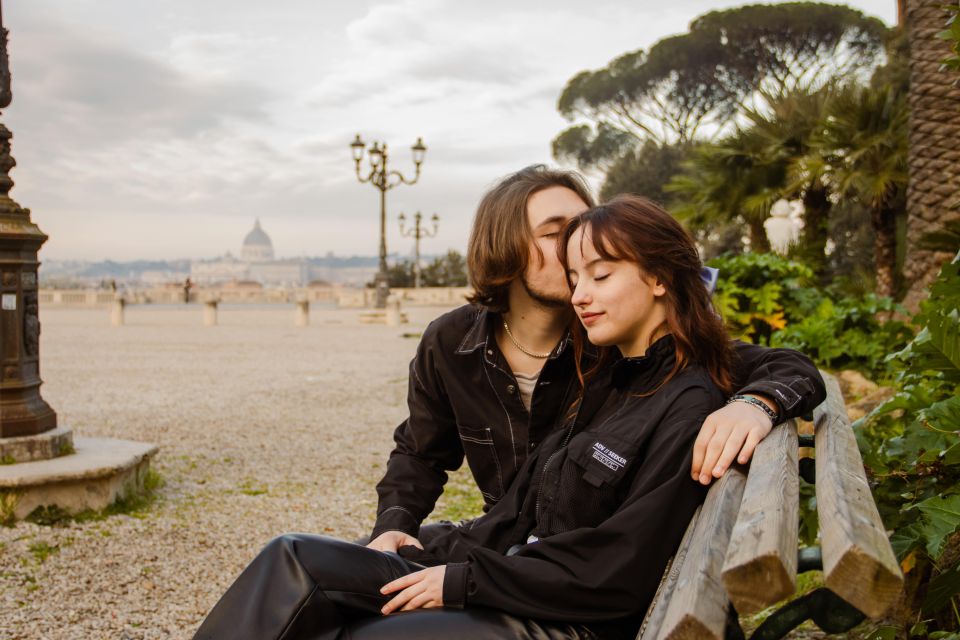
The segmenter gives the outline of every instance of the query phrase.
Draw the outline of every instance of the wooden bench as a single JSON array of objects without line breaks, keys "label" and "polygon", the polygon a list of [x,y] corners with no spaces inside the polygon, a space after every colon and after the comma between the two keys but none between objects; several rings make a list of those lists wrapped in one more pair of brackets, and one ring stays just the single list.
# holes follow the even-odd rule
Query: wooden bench
[{"label": "wooden bench", "polygon": [[[860,623],[866,617],[881,617],[899,595],[904,580],[871,494],[838,383],[834,377],[823,372],[828,397],[814,412],[815,436],[798,436],[794,421],[777,427],[757,448],[748,472],[734,467],[710,488],[705,502],[693,518],[646,617],[638,638],[644,640],[745,638],[737,615],[758,612],[795,594],[797,573],[822,568],[825,586],[788,603],[772,615],[752,633],[752,640],[780,638],[808,618],[829,633],[841,633]],[[821,547],[798,549],[799,477],[815,483]],[[815,471],[811,459],[798,460],[799,447],[815,447]]]}]

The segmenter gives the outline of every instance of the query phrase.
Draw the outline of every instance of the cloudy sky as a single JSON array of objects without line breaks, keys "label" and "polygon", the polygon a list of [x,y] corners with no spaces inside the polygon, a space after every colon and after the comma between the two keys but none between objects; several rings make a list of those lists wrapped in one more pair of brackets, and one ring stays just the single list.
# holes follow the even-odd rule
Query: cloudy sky
[{"label": "cloudy sky", "polygon": [[[376,254],[378,239],[378,191],[356,182],[348,145],[355,134],[390,143],[392,167],[408,172],[412,167],[409,146],[421,135],[429,148],[420,183],[389,192],[389,251],[408,254],[412,242],[398,235],[395,218],[400,211],[441,215],[440,235],[423,243],[424,253],[464,248],[474,207],[482,191],[501,175],[533,162],[551,162],[549,141],[568,124],[556,113],[555,102],[566,81],[580,70],[601,67],[614,57],[683,30],[697,14],[743,3],[708,0],[570,2],[566,0],[459,2],[452,0],[271,0],[6,0],[2,22],[9,29],[14,101],[1,118],[13,131],[15,197],[51,237],[40,255],[46,259],[127,260],[213,257],[237,249],[258,216],[280,256]],[[893,24],[896,0],[857,0],[848,4]]]}]

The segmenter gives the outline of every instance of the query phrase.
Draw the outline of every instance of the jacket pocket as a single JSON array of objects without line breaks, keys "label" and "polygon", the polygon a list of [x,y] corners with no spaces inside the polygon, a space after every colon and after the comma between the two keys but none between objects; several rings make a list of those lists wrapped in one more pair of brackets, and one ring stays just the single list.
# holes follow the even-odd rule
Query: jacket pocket
[{"label": "jacket pocket", "polygon": [[497,502],[503,496],[504,492],[501,467],[491,429],[484,427],[470,427],[458,423],[457,427],[467,463],[487,505],[491,505]]},{"label": "jacket pocket", "polygon": [[617,486],[627,474],[634,460],[637,449],[637,444],[606,434],[585,432],[580,435],[577,450],[571,452],[571,456],[582,471],[582,480],[599,489],[603,484],[610,486]]},{"label": "jacket pocket", "polygon": [[626,478],[636,455],[638,445],[601,434],[585,432],[576,436],[569,445],[566,458],[556,471],[553,478],[544,478],[543,497],[544,510],[540,515],[540,532],[545,535],[552,535],[582,527],[595,527],[611,516],[622,502],[623,488],[627,486]]}]

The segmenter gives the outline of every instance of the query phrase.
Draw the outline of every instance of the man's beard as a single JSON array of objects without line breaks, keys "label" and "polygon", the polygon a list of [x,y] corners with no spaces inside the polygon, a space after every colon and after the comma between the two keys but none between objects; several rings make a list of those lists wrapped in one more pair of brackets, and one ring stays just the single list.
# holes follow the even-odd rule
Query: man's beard
[{"label": "man's beard", "polygon": [[554,309],[568,307],[570,304],[570,298],[569,294],[558,296],[554,295],[534,289],[528,281],[525,276],[521,276],[521,283],[528,296],[538,304],[545,308]]}]

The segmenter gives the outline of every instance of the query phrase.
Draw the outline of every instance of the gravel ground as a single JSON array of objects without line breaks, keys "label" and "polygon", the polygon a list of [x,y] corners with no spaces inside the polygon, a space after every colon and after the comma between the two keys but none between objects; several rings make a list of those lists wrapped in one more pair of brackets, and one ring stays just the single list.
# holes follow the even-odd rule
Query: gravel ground
[{"label": "gravel ground", "polygon": [[57,527],[20,523],[0,531],[0,639],[188,638],[227,585],[271,537],[289,531],[321,532],[352,539],[370,530],[375,512],[375,487],[390,448],[392,428],[405,416],[407,366],[417,345],[416,335],[445,308],[410,308],[411,323],[400,328],[359,324],[359,310],[312,309],[311,327],[294,328],[291,307],[221,307],[219,327],[203,327],[201,307],[128,307],[126,327],[111,327],[107,310],[43,309],[42,359],[43,395],[76,435],[114,437],[159,443],[161,449],[152,466],[164,481],[155,503],[143,512]]}]

